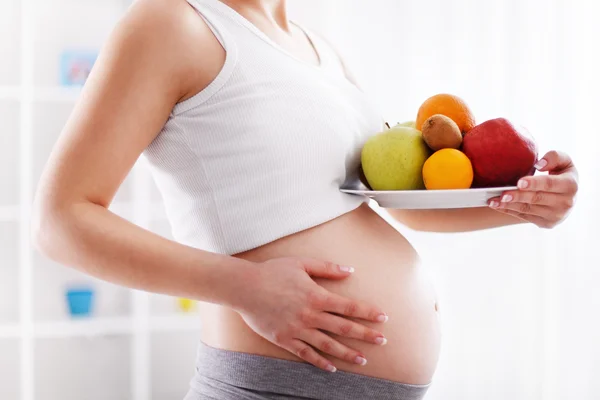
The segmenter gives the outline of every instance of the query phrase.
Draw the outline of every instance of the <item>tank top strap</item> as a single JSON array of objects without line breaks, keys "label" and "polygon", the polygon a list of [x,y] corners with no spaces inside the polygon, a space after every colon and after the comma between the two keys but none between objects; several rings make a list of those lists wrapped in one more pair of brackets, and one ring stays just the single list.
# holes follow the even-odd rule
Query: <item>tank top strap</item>
[{"label": "tank top strap", "polygon": [[206,0],[186,0],[192,6],[206,22],[208,26],[224,48],[227,50],[227,45],[231,44],[233,40],[232,35],[227,27],[222,14],[219,9]]},{"label": "tank top strap", "polygon": [[225,51],[226,55],[224,64],[221,70],[213,81],[203,90],[192,97],[176,104],[172,111],[171,115],[176,115],[195,107],[204,102],[222,88],[228,80],[233,72],[238,60],[238,49],[234,34],[229,30],[227,25],[221,16],[214,10],[209,7],[204,7],[204,1],[200,0],[186,0],[198,13],[205,22]]}]

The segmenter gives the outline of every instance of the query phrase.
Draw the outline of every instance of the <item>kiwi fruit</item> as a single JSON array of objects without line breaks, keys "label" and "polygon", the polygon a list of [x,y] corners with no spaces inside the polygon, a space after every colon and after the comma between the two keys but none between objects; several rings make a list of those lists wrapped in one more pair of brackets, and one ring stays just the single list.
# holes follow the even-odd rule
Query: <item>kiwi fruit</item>
[{"label": "kiwi fruit", "polygon": [[441,114],[436,114],[427,119],[423,124],[422,129],[422,134],[423,138],[427,144],[434,152],[445,148],[459,149],[462,143],[463,138],[460,130],[457,124],[450,118]]}]

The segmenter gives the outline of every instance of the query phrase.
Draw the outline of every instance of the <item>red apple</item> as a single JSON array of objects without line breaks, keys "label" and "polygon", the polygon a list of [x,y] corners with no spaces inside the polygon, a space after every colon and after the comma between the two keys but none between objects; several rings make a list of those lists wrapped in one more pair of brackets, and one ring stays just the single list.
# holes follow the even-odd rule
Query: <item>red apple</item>
[{"label": "red apple", "polygon": [[492,187],[515,186],[520,178],[528,175],[532,175],[535,171],[534,165],[537,161],[538,153],[537,146],[533,138],[525,129],[516,127],[509,121],[503,118],[499,118],[484,122],[467,132],[464,137],[462,150],[471,161],[474,171],[473,187]]}]

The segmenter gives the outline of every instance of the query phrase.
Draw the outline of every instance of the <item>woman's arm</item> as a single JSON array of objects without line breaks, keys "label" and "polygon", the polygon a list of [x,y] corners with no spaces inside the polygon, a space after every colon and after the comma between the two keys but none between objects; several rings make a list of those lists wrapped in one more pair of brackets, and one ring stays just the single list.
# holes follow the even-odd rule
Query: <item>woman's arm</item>
[{"label": "woman's arm", "polygon": [[519,189],[515,191],[508,191],[498,198],[490,199],[488,208],[437,210],[411,210],[387,209],[390,215],[413,230],[433,232],[467,232],[494,228],[528,222],[533,223],[542,228],[552,228],[558,225],[568,216],[574,205],[578,189],[578,172],[570,157],[562,152],[550,151],[537,163],[538,170],[549,174],[526,177],[519,181]]},{"label": "woman's arm", "polygon": [[103,280],[127,287],[224,305],[237,311],[257,334],[322,369],[334,370],[333,364],[314,349],[349,362],[357,362],[363,355],[326,335],[324,331],[376,344],[386,343],[382,334],[343,316],[383,323],[386,317],[377,307],[330,293],[310,278],[345,279],[351,276],[351,270],[328,261],[294,258],[275,259],[257,263],[189,247],[161,237],[114,214],[107,209],[119,187],[141,154],[165,124],[174,105],[205,87],[218,73],[224,62],[224,51],[205,23],[185,1],[159,0],[138,0],[108,39],[75,108],[49,158],[37,190],[32,221],[32,239],[38,250],[49,258]]},{"label": "woman's arm", "polygon": [[[107,41],[75,107],[49,159],[41,178],[35,198],[32,231],[35,246],[50,258],[105,280],[124,286],[156,292],[195,298],[201,293],[202,299],[224,303],[232,301],[225,294],[223,276],[244,272],[241,261],[201,252],[164,239],[140,228],[107,210],[118,188],[144,149],[152,141],[166,121],[174,104],[185,96],[186,82],[179,77],[189,76],[189,65],[182,58],[188,35],[181,23],[181,2],[176,2],[170,7],[163,7],[159,1],[147,1],[134,4]],[[198,274],[196,270],[200,262],[204,267],[204,274]]]}]

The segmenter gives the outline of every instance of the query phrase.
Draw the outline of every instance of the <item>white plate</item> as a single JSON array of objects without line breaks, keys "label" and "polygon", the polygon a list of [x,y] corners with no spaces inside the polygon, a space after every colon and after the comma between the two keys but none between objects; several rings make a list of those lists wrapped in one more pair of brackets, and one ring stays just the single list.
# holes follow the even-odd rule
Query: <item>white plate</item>
[{"label": "white plate", "polygon": [[342,192],[357,195],[366,196],[377,202],[380,207],[384,208],[407,209],[441,209],[464,208],[487,207],[489,199],[500,196],[506,191],[513,190],[517,190],[517,187],[482,188],[472,189],[446,190],[419,190],[397,191],[377,191],[369,190],[363,183],[354,182],[354,187],[344,187],[340,189]]}]

